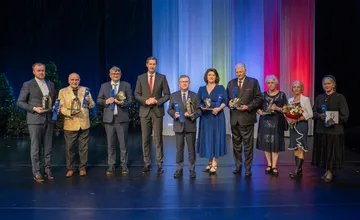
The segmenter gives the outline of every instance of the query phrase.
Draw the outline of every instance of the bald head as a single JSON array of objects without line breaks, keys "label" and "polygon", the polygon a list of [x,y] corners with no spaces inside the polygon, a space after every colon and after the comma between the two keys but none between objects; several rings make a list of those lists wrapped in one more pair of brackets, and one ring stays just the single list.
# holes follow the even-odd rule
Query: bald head
[{"label": "bald head", "polygon": [[80,76],[76,73],[71,73],[68,78],[69,85],[73,88],[77,88],[79,86],[80,82]]}]

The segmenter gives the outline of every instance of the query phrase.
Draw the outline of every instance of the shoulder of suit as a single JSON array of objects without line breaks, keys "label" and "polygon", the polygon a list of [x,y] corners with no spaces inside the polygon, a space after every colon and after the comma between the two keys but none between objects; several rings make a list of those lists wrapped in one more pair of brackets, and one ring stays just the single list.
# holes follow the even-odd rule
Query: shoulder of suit
[{"label": "shoulder of suit", "polygon": [[102,83],[101,86],[110,85],[111,83],[111,81],[107,81],[109,82]]},{"label": "shoulder of suit", "polygon": [[255,81],[259,81],[255,78],[246,76],[245,80],[249,80],[252,81],[250,80]]},{"label": "shoulder of suit", "polygon": [[125,81],[120,81],[120,84],[126,85],[130,85],[131,84]]},{"label": "shoulder of suit", "polygon": [[174,92],[170,95],[173,96],[179,94],[180,94],[180,90]]}]

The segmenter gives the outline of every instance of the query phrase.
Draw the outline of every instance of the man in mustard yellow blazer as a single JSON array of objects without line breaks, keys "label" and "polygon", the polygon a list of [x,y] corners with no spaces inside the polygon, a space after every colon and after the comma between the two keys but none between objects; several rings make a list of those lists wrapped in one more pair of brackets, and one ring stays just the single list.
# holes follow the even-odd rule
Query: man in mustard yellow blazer
[{"label": "man in mustard yellow blazer", "polygon": [[[80,82],[80,76],[76,73],[71,73],[68,78],[69,86],[60,90],[59,92],[59,96],[61,108],[61,113],[65,116],[64,123],[64,133],[66,153],[66,165],[68,170],[65,177],[72,177],[74,173],[75,167],[75,151],[74,146],[77,138],[79,143],[79,147],[80,165],[79,163],[80,176],[85,176],[88,158],[88,148],[89,132],[90,124],[89,113],[89,109],[93,108],[95,104],[89,92],[84,101],[84,96],[86,92],[86,87],[79,86]],[[84,108],[83,106],[83,102],[88,102]]]}]

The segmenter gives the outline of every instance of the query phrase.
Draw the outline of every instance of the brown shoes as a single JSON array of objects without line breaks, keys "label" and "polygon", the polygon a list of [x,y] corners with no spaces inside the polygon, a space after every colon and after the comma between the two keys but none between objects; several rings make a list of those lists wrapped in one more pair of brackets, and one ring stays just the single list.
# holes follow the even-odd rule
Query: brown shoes
[{"label": "brown shoes", "polygon": [[[72,177],[74,175],[74,171],[72,170],[68,170],[66,174],[66,177]],[[86,170],[80,170],[80,174],[78,175],[82,176],[86,176],[87,172],[86,174]]]},{"label": "brown shoes", "polygon": [[80,170],[80,176],[85,176],[86,174],[86,170]]},{"label": "brown shoes", "polygon": [[44,181],[44,180],[43,176],[39,175],[35,175],[34,178],[35,181],[39,183],[43,183]]},{"label": "brown shoes", "polygon": [[67,174],[66,172],[66,177],[72,177],[74,173],[74,171],[72,170],[68,170]]}]

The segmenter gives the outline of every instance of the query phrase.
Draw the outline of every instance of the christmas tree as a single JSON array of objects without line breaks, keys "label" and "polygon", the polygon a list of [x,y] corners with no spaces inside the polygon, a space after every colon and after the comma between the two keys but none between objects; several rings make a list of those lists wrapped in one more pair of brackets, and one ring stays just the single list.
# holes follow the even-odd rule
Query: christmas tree
[{"label": "christmas tree", "polygon": [[6,76],[4,72],[3,74],[0,75],[0,134],[3,135],[5,134],[7,130],[8,120],[7,120],[10,116],[11,112],[13,109],[15,105],[15,100],[13,95],[13,91],[11,85],[10,85]]},{"label": "christmas tree", "polygon": [[[57,66],[52,62],[48,62],[50,63],[46,64],[46,73],[45,80],[48,80],[54,83],[55,89],[57,92],[58,93],[61,88],[62,88],[62,84],[57,71]],[[65,117],[61,114],[60,113],[55,124],[54,132],[57,137],[63,129],[64,118]],[[58,95],[58,94],[56,94],[56,98]]]},{"label": "christmas tree", "polygon": [[14,105],[11,110],[10,115],[7,122],[7,136],[19,137],[24,136],[29,134],[26,118],[26,112],[22,109],[20,109]]}]

